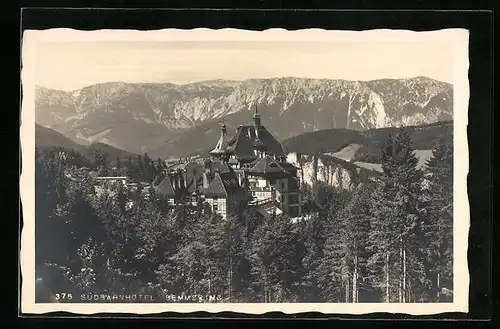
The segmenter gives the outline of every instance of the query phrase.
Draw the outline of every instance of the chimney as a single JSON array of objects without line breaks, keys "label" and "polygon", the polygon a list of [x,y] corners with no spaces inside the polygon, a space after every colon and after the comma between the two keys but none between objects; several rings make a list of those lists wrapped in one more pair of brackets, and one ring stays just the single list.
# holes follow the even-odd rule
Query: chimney
[{"label": "chimney", "polygon": [[212,160],[208,159],[204,161],[205,172],[209,171],[208,172],[209,174],[211,173],[212,163],[211,165],[211,161]]},{"label": "chimney", "polygon": [[227,127],[224,120],[222,120],[221,129],[223,135],[225,135],[227,132]]},{"label": "chimney", "polygon": [[203,189],[207,189],[209,186],[209,182],[208,175],[207,171],[204,171],[203,174]]},{"label": "chimney", "polygon": [[254,122],[254,126],[257,127],[261,125],[261,123],[260,114],[259,114],[257,109],[257,105],[255,105],[255,110],[253,118]]},{"label": "chimney", "polygon": [[179,171],[177,171],[176,176],[177,184],[179,191],[181,188],[181,176]]},{"label": "chimney", "polygon": [[187,171],[188,170],[184,169],[183,172],[184,188],[187,188],[188,179],[187,178]]},{"label": "chimney", "polygon": [[168,176],[172,185],[172,187],[175,191],[176,189],[176,185],[175,176],[170,172],[169,171]]}]

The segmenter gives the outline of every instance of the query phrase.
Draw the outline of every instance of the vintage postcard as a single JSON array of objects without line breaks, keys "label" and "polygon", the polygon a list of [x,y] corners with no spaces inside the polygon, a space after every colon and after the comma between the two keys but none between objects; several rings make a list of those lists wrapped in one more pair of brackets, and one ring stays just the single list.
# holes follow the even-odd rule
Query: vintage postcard
[{"label": "vintage postcard", "polygon": [[21,255],[21,312],[38,314],[61,310],[77,314],[112,313],[152,314],[164,312],[227,311],[256,314],[274,311],[292,313],[363,314],[377,312],[424,314],[468,311],[469,276],[467,258],[469,211],[466,181],[468,170],[467,118],[469,94],[468,75],[468,30],[456,29],[421,32],[394,30],[345,31],[272,29],[264,31],[194,29],[149,31],[52,29],[24,31],[22,42],[22,174],[20,182],[23,217]]}]

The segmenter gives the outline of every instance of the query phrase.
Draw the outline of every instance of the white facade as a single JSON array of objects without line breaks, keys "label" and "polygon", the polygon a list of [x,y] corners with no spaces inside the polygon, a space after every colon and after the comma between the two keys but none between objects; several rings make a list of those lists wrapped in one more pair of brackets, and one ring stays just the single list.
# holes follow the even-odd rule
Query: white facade
[{"label": "white facade", "polygon": [[227,215],[227,202],[225,198],[206,198],[205,201],[209,205],[212,210],[213,211],[221,215],[223,219],[225,219]]},{"label": "white facade", "polygon": [[269,181],[263,178],[259,177],[249,177],[249,181],[251,193],[254,198],[254,200],[259,201],[271,198],[272,196],[272,192],[273,188],[269,182]]}]

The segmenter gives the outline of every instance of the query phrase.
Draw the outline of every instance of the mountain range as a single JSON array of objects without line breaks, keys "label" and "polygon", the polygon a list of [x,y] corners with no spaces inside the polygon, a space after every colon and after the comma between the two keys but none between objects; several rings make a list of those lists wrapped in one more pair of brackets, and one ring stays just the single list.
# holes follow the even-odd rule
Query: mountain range
[{"label": "mountain range", "polygon": [[424,77],[401,79],[383,79],[371,81],[355,81],[299,78],[288,77],[239,81],[215,80],[183,85],[165,84],[112,82],[93,85],[71,92],[36,87],[36,122],[60,133],[77,143],[87,145],[100,142],[131,153],[147,153],[153,157],[186,156],[205,152],[214,145],[220,133],[220,121],[224,120],[231,136],[238,125],[251,123],[253,111],[257,108],[262,118],[262,123],[281,141],[304,133],[335,128],[361,131],[376,128],[424,124],[453,119],[453,85]]}]

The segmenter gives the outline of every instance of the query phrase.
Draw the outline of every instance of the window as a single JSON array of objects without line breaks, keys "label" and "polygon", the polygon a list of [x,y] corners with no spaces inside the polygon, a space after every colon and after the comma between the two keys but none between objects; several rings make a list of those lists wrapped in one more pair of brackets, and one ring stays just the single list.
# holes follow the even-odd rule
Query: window
[{"label": "window", "polygon": [[285,189],[285,182],[282,181],[281,184],[281,190],[284,191]]}]

